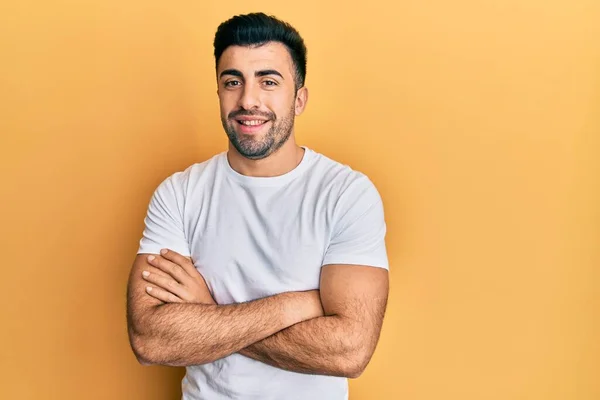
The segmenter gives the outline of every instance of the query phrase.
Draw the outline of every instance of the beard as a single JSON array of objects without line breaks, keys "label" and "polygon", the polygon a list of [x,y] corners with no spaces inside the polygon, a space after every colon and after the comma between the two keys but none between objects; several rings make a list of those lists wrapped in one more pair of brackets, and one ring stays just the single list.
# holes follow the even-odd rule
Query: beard
[{"label": "beard", "polygon": [[[265,158],[279,149],[288,140],[292,133],[295,117],[295,110],[293,106],[290,111],[285,117],[280,119],[273,113],[256,112],[240,110],[230,113],[227,119],[221,116],[221,121],[224,129],[231,143],[241,155],[248,159],[257,160]],[[255,137],[255,135],[238,134],[235,128],[238,123],[234,118],[241,116],[257,116],[266,118],[271,122],[271,126],[267,132],[261,137]]]}]

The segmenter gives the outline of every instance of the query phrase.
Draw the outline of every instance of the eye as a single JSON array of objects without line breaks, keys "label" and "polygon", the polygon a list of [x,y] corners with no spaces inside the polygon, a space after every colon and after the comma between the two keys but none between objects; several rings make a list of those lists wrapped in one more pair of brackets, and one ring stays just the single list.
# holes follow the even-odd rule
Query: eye
[{"label": "eye", "polygon": [[226,82],[225,82],[224,86],[226,87],[230,87],[239,86],[241,84],[240,81],[236,80],[231,80]]},{"label": "eye", "polygon": [[276,82],[272,80],[267,80],[263,81],[263,83],[265,86],[277,86],[277,82]]}]

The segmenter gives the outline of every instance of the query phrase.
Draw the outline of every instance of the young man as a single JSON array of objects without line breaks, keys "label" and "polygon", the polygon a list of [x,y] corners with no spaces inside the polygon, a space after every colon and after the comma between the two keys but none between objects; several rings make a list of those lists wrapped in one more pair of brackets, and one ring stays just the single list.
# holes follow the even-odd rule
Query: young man
[{"label": "young man", "polygon": [[366,176],[305,147],[297,146],[294,135],[294,119],[305,109],[309,92],[304,85],[306,70],[306,48],[298,32],[288,24],[260,13],[234,17],[219,26],[214,42],[221,121],[230,141],[229,150],[172,175],[159,185],[150,202],[140,246],[130,276],[128,291],[128,323],[131,346],[140,363],[188,367],[182,386],[184,399],[281,399],[340,400],[348,398],[347,378],[357,378],[367,366],[378,340],[388,295],[388,264],[384,239],[386,230],[382,202],[376,188]]}]

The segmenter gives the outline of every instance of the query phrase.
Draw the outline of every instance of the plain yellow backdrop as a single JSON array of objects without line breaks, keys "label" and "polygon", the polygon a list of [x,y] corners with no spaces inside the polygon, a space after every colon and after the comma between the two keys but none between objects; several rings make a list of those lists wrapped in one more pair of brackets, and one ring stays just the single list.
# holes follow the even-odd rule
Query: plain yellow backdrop
[{"label": "plain yellow backdrop", "polygon": [[128,344],[125,320],[125,289],[128,272],[136,252],[150,195],[164,177],[226,149],[227,142],[219,121],[211,41],[218,24],[235,14],[261,10],[289,21],[298,28],[308,45],[309,108],[297,121],[297,141],[371,176],[385,200],[392,283],[389,306],[379,346],[364,376],[351,383],[351,400],[523,399],[532,400],[600,400],[599,292],[600,234],[600,3],[596,0],[468,0],[332,2],[310,0],[302,2],[177,1],[133,0],[45,1],[9,0],[0,5],[0,229],[2,272],[0,279],[0,399],[178,399],[182,369],[138,366]]}]

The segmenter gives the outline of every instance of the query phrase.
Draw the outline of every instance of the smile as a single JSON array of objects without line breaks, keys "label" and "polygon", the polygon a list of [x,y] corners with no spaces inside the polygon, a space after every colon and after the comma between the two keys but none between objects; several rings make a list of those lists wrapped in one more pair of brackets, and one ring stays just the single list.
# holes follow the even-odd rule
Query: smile
[{"label": "smile", "polygon": [[256,126],[261,125],[267,122],[266,120],[237,120],[238,123],[242,125],[249,126]]}]

